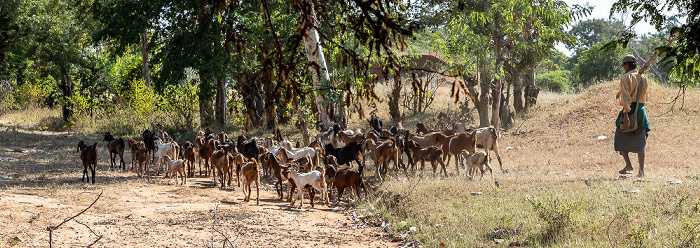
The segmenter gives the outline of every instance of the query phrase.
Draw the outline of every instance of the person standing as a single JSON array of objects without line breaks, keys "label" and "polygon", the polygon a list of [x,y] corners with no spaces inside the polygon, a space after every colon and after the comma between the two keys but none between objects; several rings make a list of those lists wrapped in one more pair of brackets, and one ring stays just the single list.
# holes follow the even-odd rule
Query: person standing
[{"label": "person standing", "polygon": [[[616,122],[616,130],[614,140],[614,149],[621,154],[625,161],[626,165],[623,169],[618,172],[621,174],[633,174],[633,168],[629,157],[629,153],[637,153],[639,166],[638,178],[644,178],[644,165],[646,141],[648,136],[648,132],[651,130],[644,105],[648,98],[648,82],[647,78],[636,70],[637,66],[636,59],[633,55],[626,55],[622,61],[622,66],[625,72],[620,80],[619,87],[619,91],[617,95],[617,99],[622,109],[619,113]],[[629,132],[622,132],[620,128],[621,123],[627,125],[631,121],[636,121],[638,125],[637,130]],[[636,120],[630,120],[629,116],[637,111],[637,116]],[[636,100],[639,93],[639,101]]]}]

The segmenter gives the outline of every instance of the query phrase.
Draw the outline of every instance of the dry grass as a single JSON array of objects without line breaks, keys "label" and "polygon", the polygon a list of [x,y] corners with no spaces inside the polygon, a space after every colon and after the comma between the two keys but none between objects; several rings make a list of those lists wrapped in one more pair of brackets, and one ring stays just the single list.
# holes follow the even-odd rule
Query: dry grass
[{"label": "dry grass", "polygon": [[[677,94],[674,88],[655,87],[647,107],[652,127],[648,141],[646,161],[645,180],[618,179],[617,171],[625,165],[622,158],[613,151],[614,119],[619,110],[614,101],[617,85],[612,82],[595,86],[581,94],[564,95],[542,92],[537,105],[516,122],[513,128],[504,133],[499,142],[506,169],[511,173],[494,175],[501,186],[497,188],[491,180],[466,181],[464,177],[409,179],[400,178],[387,182],[378,189],[380,199],[366,207],[389,217],[396,232],[407,232],[409,226],[416,226],[418,231],[411,236],[430,248],[442,244],[451,247],[495,247],[528,240],[530,246],[581,247],[656,247],[679,246],[697,236],[700,230],[691,228],[700,222],[698,184],[700,169],[696,169],[700,121],[697,113],[700,108],[698,90],[687,92],[685,109],[667,113],[670,107],[667,103]],[[568,226],[554,238],[547,238],[547,222],[538,216],[531,203],[540,203],[554,212],[570,213],[572,217]],[[666,182],[675,179],[683,180],[682,184],[673,185]],[[497,244],[493,239],[503,239],[504,244]],[[636,156],[632,156],[632,162],[636,167]],[[483,192],[472,196],[470,192]]]}]

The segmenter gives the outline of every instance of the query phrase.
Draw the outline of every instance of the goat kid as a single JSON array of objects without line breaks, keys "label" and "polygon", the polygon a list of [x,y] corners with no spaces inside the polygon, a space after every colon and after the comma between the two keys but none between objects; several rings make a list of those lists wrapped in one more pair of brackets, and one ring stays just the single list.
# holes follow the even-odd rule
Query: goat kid
[{"label": "goat kid", "polygon": [[482,179],[486,170],[490,171],[491,178],[495,180],[494,178],[492,169],[491,169],[488,157],[488,154],[482,151],[480,151],[470,155],[468,152],[462,152],[461,156],[463,157],[463,161],[466,160],[467,168],[466,166],[467,177],[472,180],[474,175],[476,172],[477,167],[481,173],[480,181]]},{"label": "goat kid", "polygon": [[181,178],[182,182],[182,183],[179,184],[182,185],[186,182],[187,176],[185,172],[185,165],[184,160],[172,160],[169,155],[165,155],[163,158],[167,168],[164,177],[172,178],[172,175],[175,174],[176,178],[176,185],[178,181],[177,179],[178,173]]}]

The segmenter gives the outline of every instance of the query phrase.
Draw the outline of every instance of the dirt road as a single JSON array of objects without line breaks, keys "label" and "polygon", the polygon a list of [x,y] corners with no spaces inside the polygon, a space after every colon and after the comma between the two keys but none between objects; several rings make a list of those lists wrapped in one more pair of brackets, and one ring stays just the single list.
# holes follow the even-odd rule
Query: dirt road
[{"label": "dirt road", "polygon": [[[137,178],[135,173],[108,170],[109,163],[105,146],[97,137],[6,128],[0,131],[0,235],[0,247],[10,246],[21,247],[46,247],[49,243],[49,233],[46,228],[80,212],[92,203],[99,193],[104,192],[94,206],[78,217],[62,226],[53,233],[53,243],[55,247],[68,247],[87,246],[101,236],[95,247],[207,247],[212,245],[220,247],[225,243],[240,247],[387,247],[396,245],[376,236],[381,231],[350,220],[348,212],[341,208],[329,208],[317,201],[315,208],[310,208],[307,198],[303,209],[291,208],[288,202],[278,200],[273,188],[264,182],[260,192],[260,205],[256,205],[254,196],[252,202],[243,202],[243,194],[240,188],[220,189],[214,186],[211,178],[200,177],[190,178],[185,186],[175,185],[175,179],[170,180],[159,177],[149,181]],[[91,143],[98,142],[99,159],[96,185],[81,183],[82,168],[74,146],[81,138]]]}]

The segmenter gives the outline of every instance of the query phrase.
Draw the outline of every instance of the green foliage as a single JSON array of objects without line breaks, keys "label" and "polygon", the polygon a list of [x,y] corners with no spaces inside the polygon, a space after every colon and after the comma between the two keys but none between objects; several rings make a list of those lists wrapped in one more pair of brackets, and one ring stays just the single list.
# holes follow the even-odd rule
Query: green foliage
[{"label": "green foliage", "polygon": [[[683,87],[688,83],[693,83],[700,80],[700,74],[692,71],[700,65],[700,1],[684,0],[668,0],[664,1],[652,0],[619,0],[612,5],[611,13],[631,13],[632,19],[629,25],[633,26],[643,20],[651,23],[659,31],[664,31],[664,35],[668,37],[677,37],[675,44],[668,47],[662,46],[655,49],[665,56],[660,62],[662,66],[669,66],[679,74],[688,79],[683,81],[678,81]],[[604,48],[609,49],[614,49],[620,46],[625,47],[638,36],[633,31],[626,31],[613,40],[606,44]],[[675,10],[679,14],[669,17],[666,13],[671,10]],[[685,18],[685,23],[678,22],[677,20]]]},{"label": "green foliage", "polygon": [[597,43],[586,50],[578,52],[578,62],[575,66],[573,72],[573,86],[587,87],[593,84],[604,81],[613,80],[619,77],[623,72],[621,68],[621,60],[627,52],[622,48],[605,51],[601,51],[602,43]]},{"label": "green foliage", "polygon": [[180,130],[187,130],[195,128],[195,118],[198,112],[198,103],[199,103],[196,86],[192,84],[178,84],[180,85],[169,86],[165,91],[165,93],[162,98],[164,102],[162,106],[162,110],[168,113],[175,113],[173,124]]},{"label": "green foliage", "polygon": [[575,36],[580,41],[575,44],[566,44],[567,49],[573,50],[588,49],[594,45],[604,41],[608,41],[614,38],[619,32],[624,30],[625,27],[622,21],[614,19],[590,19],[581,21],[574,25],[568,33]]},{"label": "green foliage", "polygon": [[118,85],[116,91],[119,97],[119,102],[133,110],[134,114],[138,120],[144,120],[158,109],[161,103],[159,94],[158,96],[153,89],[145,86],[142,80],[128,82],[128,87],[121,88]]},{"label": "green foliage", "polygon": [[567,200],[562,202],[556,199],[551,199],[545,202],[532,198],[534,199],[528,199],[537,215],[545,224],[542,231],[536,239],[543,244],[547,244],[555,242],[563,235],[567,233],[571,227],[575,224],[574,216],[580,211],[580,203],[578,202]]},{"label": "green foliage", "polygon": [[554,70],[552,71],[548,71],[537,75],[536,81],[536,85],[540,86],[555,92],[560,92],[565,93],[569,91],[570,79],[571,72],[567,70]]},{"label": "green foliage", "polygon": [[56,86],[56,82],[50,77],[37,82],[29,82],[18,86],[15,92],[14,104],[18,107],[22,108],[39,106],[45,104],[49,97],[53,92],[54,87]]}]

